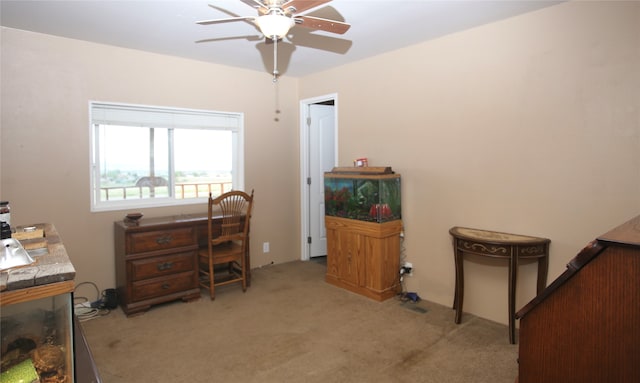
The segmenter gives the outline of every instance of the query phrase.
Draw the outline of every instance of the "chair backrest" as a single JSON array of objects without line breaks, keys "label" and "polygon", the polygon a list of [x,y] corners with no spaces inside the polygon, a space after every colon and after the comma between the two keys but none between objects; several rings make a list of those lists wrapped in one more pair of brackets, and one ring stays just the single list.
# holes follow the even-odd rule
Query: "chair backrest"
[{"label": "chair backrest", "polygon": [[[248,237],[249,230],[249,226],[253,201],[253,189],[250,195],[242,191],[233,191],[227,192],[215,198],[210,193],[208,206],[209,222],[209,232],[212,245],[213,244],[236,240],[243,240]],[[220,234],[214,238],[212,231],[212,219],[214,207],[219,208],[222,218],[222,222]]]}]

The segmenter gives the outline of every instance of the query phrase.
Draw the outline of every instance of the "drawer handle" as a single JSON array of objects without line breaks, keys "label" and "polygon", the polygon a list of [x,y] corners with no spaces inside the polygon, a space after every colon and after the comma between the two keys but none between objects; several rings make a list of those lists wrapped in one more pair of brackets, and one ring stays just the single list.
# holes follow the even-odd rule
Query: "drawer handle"
[{"label": "drawer handle", "polygon": [[161,285],[162,289],[166,289],[165,290],[170,288],[170,285],[167,283],[165,283]]},{"label": "drawer handle", "polygon": [[166,262],[162,263],[158,263],[157,265],[157,269],[160,271],[162,271],[167,270],[172,268],[174,264],[173,262]]},{"label": "drawer handle", "polygon": [[156,239],[156,243],[160,245],[164,245],[169,244],[172,240],[172,239],[171,235],[168,234],[157,238]]}]

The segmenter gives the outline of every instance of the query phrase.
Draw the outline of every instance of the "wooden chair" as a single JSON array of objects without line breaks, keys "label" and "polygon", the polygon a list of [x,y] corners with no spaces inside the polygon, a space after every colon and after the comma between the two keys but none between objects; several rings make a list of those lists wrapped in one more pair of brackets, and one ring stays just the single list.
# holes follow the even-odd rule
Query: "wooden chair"
[{"label": "wooden chair", "polygon": [[[247,281],[247,259],[249,240],[249,230],[253,197],[253,189],[250,195],[242,191],[232,191],[225,193],[214,199],[210,193],[208,203],[208,247],[200,249],[198,254],[199,266],[199,278],[200,286],[209,289],[211,301],[215,299],[215,286],[225,285],[240,282],[244,293],[246,291]],[[212,217],[219,212],[222,217],[222,224],[219,231],[213,232]],[[216,272],[216,265],[226,265],[222,268],[218,267]]]}]

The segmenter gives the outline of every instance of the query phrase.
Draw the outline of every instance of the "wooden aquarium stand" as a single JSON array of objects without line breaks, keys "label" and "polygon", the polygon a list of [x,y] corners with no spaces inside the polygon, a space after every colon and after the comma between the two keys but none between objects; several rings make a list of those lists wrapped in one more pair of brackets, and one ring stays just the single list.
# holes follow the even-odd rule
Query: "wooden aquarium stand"
[{"label": "wooden aquarium stand", "polygon": [[327,268],[326,281],[334,285],[379,301],[385,300],[394,296],[400,292],[399,270],[400,254],[400,236],[402,229],[402,220],[396,220],[382,223],[368,222],[338,217],[326,216],[325,223],[327,234]]}]

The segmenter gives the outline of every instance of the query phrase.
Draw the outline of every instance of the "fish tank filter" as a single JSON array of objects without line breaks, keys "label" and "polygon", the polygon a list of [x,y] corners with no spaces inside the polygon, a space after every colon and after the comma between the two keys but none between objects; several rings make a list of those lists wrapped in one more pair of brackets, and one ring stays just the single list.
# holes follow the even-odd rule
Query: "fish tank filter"
[{"label": "fish tank filter", "polygon": [[350,167],[345,168],[335,168],[330,172],[324,173],[324,189],[325,215],[369,222],[381,223],[401,219],[401,176],[393,172],[390,167]]}]

